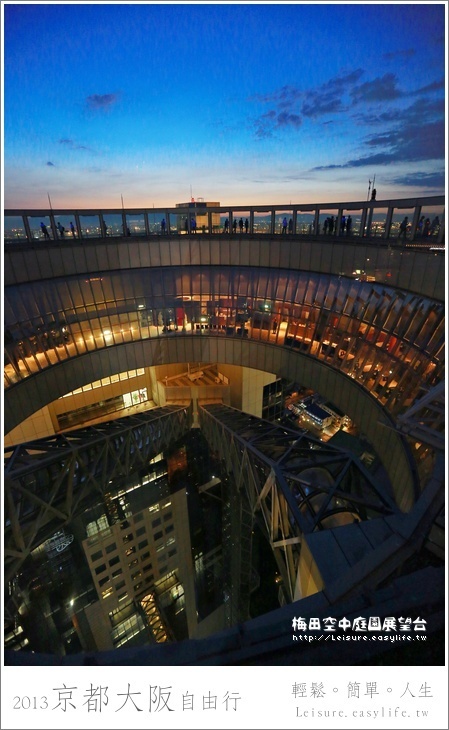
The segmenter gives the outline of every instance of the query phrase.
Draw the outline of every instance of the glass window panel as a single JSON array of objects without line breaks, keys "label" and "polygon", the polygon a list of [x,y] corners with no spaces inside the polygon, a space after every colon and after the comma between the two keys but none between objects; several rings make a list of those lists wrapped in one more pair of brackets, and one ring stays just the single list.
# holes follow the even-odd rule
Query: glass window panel
[{"label": "glass window panel", "polygon": [[126,235],[135,236],[146,236],[145,217],[143,213],[133,213],[131,214],[126,214],[126,224],[127,228]]},{"label": "glass window panel", "polygon": [[302,212],[299,210],[297,211],[296,226],[296,235],[312,235],[315,217],[315,212]]},{"label": "glass window panel", "polygon": [[318,226],[318,234],[331,235],[336,235],[336,222],[338,215],[338,209],[323,209],[319,211]]},{"label": "glass window panel", "polygon": [[13,242],[26,241],[27,239],[25,227],[23,219],[21,216],[4,216],[4,239],[5,243]]},{"label": "glass window panel", "polygon": [[271,234],[271,212],[262,212],[254,211],[254,234]]},{"label": "glass window panel", "polygon": [[274,232],[277,234],[284,234],[293,233],[293,213],[292,209],[287,209],[283,210],[275,210],[275,217]]},{"label": "glass window panel", "polygon": [[[81,238],[96,238],[101,236],[100,220],[98,215],[80,215],[79,217],[81,229]],[[105,222],[107,226],[107,221],[105,221]]]},{"label": "glass window panel", "polygon": [[32,238],[36,240],[48,240],[54,238],[49,216],[36,217],[32,216],[28,216],[28,222]]}]

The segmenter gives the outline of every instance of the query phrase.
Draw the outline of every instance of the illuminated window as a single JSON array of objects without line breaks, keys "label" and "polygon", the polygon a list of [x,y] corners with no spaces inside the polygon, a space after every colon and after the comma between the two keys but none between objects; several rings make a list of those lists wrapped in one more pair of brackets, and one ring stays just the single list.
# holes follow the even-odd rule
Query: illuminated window
[{"label": "illuminated window", "polygon": [[103,591],[102,592],[102,598],[105,599],[113,594],[113,589],[111,585],[110,587]]}]

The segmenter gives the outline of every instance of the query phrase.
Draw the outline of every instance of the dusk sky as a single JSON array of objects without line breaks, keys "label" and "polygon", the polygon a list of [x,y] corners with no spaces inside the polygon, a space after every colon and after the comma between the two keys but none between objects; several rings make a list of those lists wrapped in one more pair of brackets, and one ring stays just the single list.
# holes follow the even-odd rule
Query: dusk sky
[{"label": "dusk sky", "polygon": [[54,208],[121,207],[121,195],[126,207],[173,206],[192,197],[236,205],[366,200],[369,182],[375,176],[378,199],[444,194],[445,186],[445,61],[446,3],[275,4],[100,3],[76,4],[3,3],[4,20],[4,204],[6,208],[48,208],[48,193]]}]

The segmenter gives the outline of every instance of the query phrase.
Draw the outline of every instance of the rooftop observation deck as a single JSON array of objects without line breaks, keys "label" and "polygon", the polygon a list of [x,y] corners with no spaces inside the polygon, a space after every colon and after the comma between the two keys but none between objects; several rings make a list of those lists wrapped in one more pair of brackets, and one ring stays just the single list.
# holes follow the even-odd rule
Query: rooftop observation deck
[{"label": "rooftop observation deck", "polygon": [[304,204],[244,206],[223,206],[200,199],[170,208],[64,209],[4,210],[4,244],[35,241],[46,238],[41,229],[41,221],[47,226],[49,238],[56,240],[62,237],[59,225],[65,226],[64,238],[84,238],[132,236],[148,236],[158,234],[182,234],[191,233],[216,234],[222,232],[264,235],[286,234],[302,236],[306,235],[390,240],[399,237],[401,222],[407,217],[407,228],[404,241],[423,246],[441,246],[444,240],[444,196],[372,201],[334,202]]},{"label": "rooftop observation deck", "polygon": [[[323,204],[224,207],[199,201],[171,209],[6,210],[4,219],[5,349],[5,427],[7,431],[49,402],[81,386],[127,371],[158,364],[196,362],[241,364],[301,382],[305,380],[358,422],[380,451],[391,448],[388,431],[380,438],[376,422],[404,414],[421,395],[444,379],[445,301],[444,196],[430,198]],[[407,216],[410,227],[399,236],[400,222]],[[399,470],[400,459],[391,455],[392,468]]]}]

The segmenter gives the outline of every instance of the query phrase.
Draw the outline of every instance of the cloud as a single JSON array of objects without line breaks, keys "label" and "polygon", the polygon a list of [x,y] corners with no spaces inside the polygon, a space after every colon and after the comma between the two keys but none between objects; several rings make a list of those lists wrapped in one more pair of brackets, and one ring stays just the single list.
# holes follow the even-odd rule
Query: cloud
[{"label": "cloud", "polygon": [[424,94],[435,91],[445,90],[445,82],[444,78],[439,80],[418,89],[413,93],[417,94]]},{"label": "cloud", "polygon": [[105,110],[110,108],[117,103],[119,96],[115,93],[111,93],[107,94],[95,94],[88,96],[86,100],[87,105],[90,109],[99,110]]},{"label": "cloud", "polygon": [[419,99],[409,106],[405,108],[401,108],[391,109],[387,112],[378,113],[374,112],[365,113],[354,116],[355,121],[364,125],[377,126],[382,126],[394,124],[422,124],[428,122],[444,119],[445,109],[445,102],[443,98],[434,100],[428,99]]},{"label": "cloud", "polygon": [[366,144],[371,147],[381,147],[388,148],[374,154],[352,159],[341,165],[324,166],[313,168],[313,170],[320,170],[352,168],[365,166],[382,165],[388,165],[394,163],[415,162],[419,161],[440,160],[444,159],[445,153],[445,128],[444,119],[436,122],[423,125],[411,124],[402,126],[396,129],[372,136],[367,139]]},{"label": "cloud", "polygon": [[399,98],[404,95],[397,87],[397,79],[394,73],[388,73],[383,76],[373,80],[364,83],[351,90],[350,94],[354,103],[361,103],[382,101],[382,102],[394,100]]},{"label": "cloud", "polygon": [[62,138],[59,140],[59,144],[64,145],[67,149],[76,150],[82,150],[94,153],[93,149],[85,145],[77,144],[74,140],[66,138]]},{"label": "cloud", "polygon": [[277,115],[276,123],[276,127],[292,126],[296,128],[300,127],[302,124],[302,120],[299,115],[285,112],[282,112]]},{"label": "cloud", "polygon": [[404,59],[409,58],[415,55],[416,50],[412,48],[408,48],[410,49],[399,50],[391,52],[385,53],[382,55],[382,59],[386,61],[395,61],[399,59]]},{"label": "cloud", "polygon": [[46,166],[55,167],[55,164],[52,162],[51,161],[47,161]]},{"label": "cloud", "polygon": [[444,189],[445,185],[445,174],[444,170],[429,173],[423,172],[418,172],[396,177],[391,180],[392,184],[414,187],[422,187],[439,190]]}]

